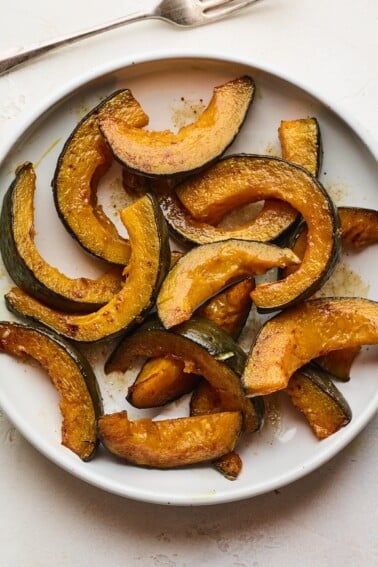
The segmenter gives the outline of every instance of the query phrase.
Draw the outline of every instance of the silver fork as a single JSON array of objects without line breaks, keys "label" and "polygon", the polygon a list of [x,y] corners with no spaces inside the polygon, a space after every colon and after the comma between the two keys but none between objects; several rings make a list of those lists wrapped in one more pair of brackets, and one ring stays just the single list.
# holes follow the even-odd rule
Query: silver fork
[{"label": "silver fork", "polygon": [[149,13],[134,13],[120,19],[57,39],[44,44],[35,45],[27,49],[20,48],[10,57],[0,59],[0,74],[7,72],[20,64],[54,49],[122,26],[126,24],[148,19],[159,19],[181,27],[194,27],[207,24],[223,18],[259,0],[163,0]]}]

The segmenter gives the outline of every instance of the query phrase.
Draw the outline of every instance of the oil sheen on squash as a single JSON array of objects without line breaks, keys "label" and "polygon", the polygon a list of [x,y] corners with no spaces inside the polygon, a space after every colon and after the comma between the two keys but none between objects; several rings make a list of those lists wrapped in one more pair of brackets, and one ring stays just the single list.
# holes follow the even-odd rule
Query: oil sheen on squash
[{"label": "oil sheen on squash", "polygon": [[95,376],[89,364],[81,353],[66,341],[49,330],[21,324],[8,322],[0,322],[0,352],[10,354],[23,358],[30,357],[39,362],[49,375],[60,396],[59,404],[62,417],[62,444],[75,453],[84,461],[88,461],[93,457],[98,444],[96,429],[96,420],[102,411],[102,404]]},{"label": "oil sheen on squash", "polygon": [[289,396],[294,406],[303,413],[313,431],[318,439],[323,439],[330,436],[349,423],[352,417],[352,413],[349,405],[342,394],[325,373],[315,366],[307,365],[293,374],[285,391]]},{"label": "oil sheen on squash", "polygon": [[111,149],[115,158],[128,168],[141,174],[152,177],[174,175],[180,173],[196,170],[213,161],[221,155],[233,141],[242,126],[254,95],[255,87],[253,79],[247,76],[243,76],[215,88],[212,98],[208,106],[195,122],[181,128],[177,134],[168,130],[160,131],[150,131],[133,127],[121,119],[113,117],[101,117],[99,121],[101,130]]},{"label": "oil sheen on squash", "polygon": [[315,117],[311,117],[298,119],[281,121],[278,133],[281,146],[283,159],[300,165],[306,169],[314,176],[318,176],[320,171],[322,159],[322,145],[319,125]]},{"label": "oil sheen on squash", "polygon": [[93,311],[109,301],[121,288],[123,284],[122,271],[121,267],[113,267],[98,279],[80,278],[70,278],[48,263],[41,256],[35,244],[34,211],[33,203],[36,184],[36,177],[32,163],[25,163],[18,171],[14,180],[4,197],[0,222],[2,234],[0,241],[1,252],[4,264],[13,281],[22,289],[47,304],[58,309],[74,311]]},{"label": "oil sheen on squash", "polygon": [[274,241],[284,236],[292,227],[298,219],[298,213],[287,203],[273,199],[265,201],[263,207],[255,217],[249,221],[237,226],[229,227],[213,226],[217,224],[217,219],[211,218],[206,222],[196,220],[185,208],[177,197],[175,190],[164,180],[153,184],[153,188],[173,236],[175,238],[185,243],[202,244],[227,240],[232,238],[265,242]]},{"label": "oil sheen on squash", "polygon": [[240,412],[225,412],[204,416],[179,418],[154,421],[148,418],[130,421],[126,411],[104,415],[98,420],[98,431],[102,442],[110,452],[134,464],[164,469],[188,465],[214,459],[233,450],[237,443],[241,431],[242,421]]},{"label": "oil sheen on squash", "polygon": [[258,285],[252,293],[252,299],[260,311],[267,312],[281,309],[311,296],[330,276],[339,258],[341,251],[340,227],[336,207],[321,184],[303,168],[278,158],[252,155],[236,155],[224,158],[206,170],[183,181],[176,189],[179,198],[191,214],[195,211],[197,219],[205,222],[214,212],[220,217],[232,208],[236,208],[251,202],[273,198],[286,201],[301,214],[306,222],[308,230],[307,244],[303,260],[298,270],[281,280]]},{"label": "oil sheen on squash", "polygon": [[157,318],[151,316],[138,330],[122,339],[110,355],[105,365],[105,372],[119,371],[124,372],[130,368],[140,356],[152,357],[161,356],[173,356],[184,362],[186,371],[202,376],[218,391],[225,411],[243,411],[243,429],[250,432],[256,430],[259,426],[259,418],[256,414],[256,410],[245,396],[239,378],[242,374],[245,362],[245,354],[235,341],[217,325],[201,317],[194,317],[190,320],[175,328],[174,332],[165,330]]},{"label": "oil sheen on squash", "polygon": [[293,373],[312,360],[329,352],[341,349],[378,343],[378,303],[371,300],[359,298],[330,298],[312,299],[283,311],[265,323],[258,335],[249,355],[242,379],[247,396],[264,395],[286,388]]},{"label": "oil sheen on squash", "polygon": [[97,121],[100,117],[110,116],[115,117],[136,128],[140,128],[148,124],[148,118],[129,90],[125,89],[112,94],[86,115],[76,127],[66,142],[59,157],[53,180],[53,189],[56,208],[63,222],[68,230],[85,249],[96,256],[112,263],[126,265],[130,257],[131,252],[129,243],[119,235],[114,225],[97,202],[96,193],[96,188],[99,178],[109,169],[113,160],[112,155],[99,129]]},{"label": "oil sheen on squash", "polygon": [[169,268],[170,262],[170,254],[167,228],[160,209],[153,196],[148,194],[122,211],[121,216],[128,231],[133,252],[127,268],[127,278],[120,292],[113,297],[107,304],[96,311],[88,314],[70,314],[52,310],[17,288],[13,288],[6,296],[7,307],[18,314],[42,323],[63,335],[78,342],[96,342],[116,336],[139,323],[143,320],[153,305],[160,285]]},{"label": "oil sheen on squash", "polygon": [[[205,301],[229,284],[243,277],[264,273],[269,269],[276,266],[282,267],[299,261],[290,249],[281,248],[272,244],[232,239],[226,241],[199,246],[194,248],[178,260],[164,281],[157,299],[157,308],[160,319],[166,328],[170,328],[190,318],[193,311]],[[251,296],[256,292],[252,291]]]}]

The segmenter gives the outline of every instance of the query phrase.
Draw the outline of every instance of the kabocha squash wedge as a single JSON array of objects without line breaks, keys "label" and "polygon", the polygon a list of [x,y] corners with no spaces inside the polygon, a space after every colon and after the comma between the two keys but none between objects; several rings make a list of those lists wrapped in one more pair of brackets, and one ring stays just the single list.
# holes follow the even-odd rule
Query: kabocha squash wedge
[{"label": "kabocha squash wedge", "polygon": [[197,314],[217,324],[235,340],[238,338],[246,322],[252,303],[250,295],[255,286],[254,278],[247,278],[230,286],[213,297],[198,310]]},{"label": "kabocha squash wedge", "polygon": [[378,242],[378,212],[377,210],[354,207],[338,207],[342,232],[343,243],[355,247],[361,247],[370,245]]},{"label": "kabocha squash wedge", "polygon": [[212,98],[208,106],[195,123],[182,127],[176,135],[169,130],[161,131],[149,131],[136,128],[122,120],[110,116],[104,117],[99,117],[99,123],[102,133],[113,153],[114,157],[129,169],[150,177],[174,175],[180,173],[196,170],[213,161],[221,155],[233,141],[241,128],[254,95],[255,88],[253,79],[247,76],[243,76],[215,88]]},{"label": "kabocha squash wedge", "polygon": [[88,461],[94,456],[98,443],[96,428],[96,420],[102,412],[102,403],[96,379],[91,367],[83,355],[72,345],[61,337],[49,330],[29,325],[4,321],[0,325],[0,352],[22,357],[30,357],[37,361],[48,373],[60,396],[59,404],[62,416],[62,444],[75,453],[84,461]]},{"label": "kabocha squash wedge", "polygon": [[204,377],[218,392],[225,411],[243,411],[243,428],[247,431],[254,431],[260,427],[260,416],[256,414],[255,408],[244,395],[239,377],[243,371],[246,357],[243,351],[231,337],[217,325],[212,322],[200,317],[194,317],[190,320],[175,328],[174,332],[165,330],[156,317],[149,317],[141,327],[121,340],[109,357],[105,365],[105,372],[119,371],[124,372],[130,368],[140,356],[152,357],[161,356],[173,356],[183,361],[187,372],[194,373]]},{"label": "kabocha squash wedge", "polygon": [[[129,387],[127,399],[131,405],[140,408],[148,408],[160,406],[172,401],[189,392],[198,384],[200,378],[192,373],[185,372],[185,364],[182,360],[169,356],[148,359],[137,376],[133,384]],[[250,292],[254,286],[253,279],[246,279],[231,286],[213,298],[199,310],[198,314],[216,323],[235,339],[239,335],[249,313],[251,305]]]},{"label": "kabocha squash wedge", "polygon": [[165,182],[154,183],[152,188],[162,209],[173,237],[184,243],[203,244],[226,240],[231,238],[260,241],[264,242],[275,241],[282,238],[293,228],[298,218],[298,214],[291,206],[284,202],[272,199],[265,202],[261,211],[250,221],[240,226],[232,227],[224,227],[214,226],[208,222],[200,222],[190,215],[177,197],[174,189]]},{"label": "kabocha squash wedge", "polygon": [[303,168],[281,159],[268,156],[244,155],[237,155],[224,158],[206,170],[183,181],[176,189],[179,198],[192,215],[195,210],[197,219],[207,222],[207,217],[215,212],[219,216],[233,208],[255,201],[273,198],[285,201],[295,208],[305,219],[308,229],[307,245],[303,260],[296,272],[279,281],[261,284],[252,293],[252,298],[259,310],[268,312],[284,308],[309,297],[327,280],[339,258],[341,251],[339,222],[336,208],[321,184]]},{"label": "kabocha squash wedge", "polygon": [[360,345],[355,347],[351,347],[331,352],[318,358],[314,361],[319,364],[322,368],[332,375],[333,377],[343,381],[348,381],[350,378],[350,373],[353,362],[361,350]]},{"label": "kabocha squash wedge", "polygon": [[148,118],[130,91],[127,89],[116,92],[108,97],[86,115],[76,127],[66,142],[59,157],[53,180],[53,190],[56,207],[62,221],[67,229],[82,246],[89,252],[111,263],[126,265],[131,253],[129,243],[118,234],[115,226],[105,214],[96,198],[96,187],[99,179],[111,165],[113,160],[112,155],[103,138],[97,124],[97,118],[103,116],[110,116],[123,120],[128,124],[138,128],[145,126],[148,122]]},{"label": "kabocha squash wedge", "polygon": [[319,125],[317,119],[313,117],[305,118],[291,120],[282,120],[278,132],[282,153],[282,158],[286,160],[302,166],[315,176],[319,175],[323,156],[321,137]]},{"label": "kabocha squash wedge", "polygon": [[74,311],[93,311],[109,301],[123,286],[122,269],[118,267],[114,267],[96,280],[82,277],[74,279],[68,277],[46,262],[39,253],[35,243],[34,214],[33,200],[35,191],[36,178],[32,163],[25,163],[18,171],[14,180],[4,197],[1,211],[0,224],[2,236],[0,240],[1,253],[5,267],[15,283],[23,290],[49,305],[58,309]]},{"label": "kabocha squash wedge", "polygon": [[182,360],[169,356],[152,358],[147,360],[138,374],[134,382],[128,389],[127,399],[130,404],[138,408],[147,408],[158,407],[169,403],[192,390],[199,381],[199,377],[192,373],[184,372],[185,364]]},{"label": "kabocha squash wedge", "polygon": [[165,469],[183,466],[211,460],[231,451],[237,443],[241,431],[242,419],[240,412],[226,412],[204,416],[170,419],[155,421],[148,419],[142,419],[135,421],[129,421],[126,410],[118,413],[103,415],[98,422],[98,432],[103,444],[110,452],[127,461],[139,465]]},{"label": "kabocha squash wedge", "polygon": [[[225,411],[221,396],[211,383],[205,380],[202,380],[193,392],[190,402],[190,415],[194,416]],[[265,408],[263,397],[258,397],[254,398],[251,398],[256,416],[256,426],[254,430],[255,431],[259,430],[263,424]]]},{"label": "kabocha squash wedge", "polygon": [[349,405],[342,394],[325,373],[315,366],[307,365],[294,373],[290,380],[286,392],[289,396],[294,406],[303,413],[316,436],[320,439],[327,438],[349,423],[352,417],[352,413]]},{"label": "kabocha squash wedge", "polygon": [[236,452],[232,451],[228,453],[219,457],[213,461],[213,466],[226,478],[231,481],[236,480],[241,472],[243,464],[241,458]]},{"label": "kabocha squash wedge", "polygon": [[249,355],[242,379],[247,396],[264,395],[286,388],[293,373],[312,360],[331,351],[358,346],[378,343],[378,303],[367,299],[355,298],[336,298],[332,297],[309,300],[283,311],[264,324],[259,333]]},{"label": "kabocha squash wedge", "polygon": [[203,245],[192,249],[179,260],[169,273],[163,283],[157,299],[157,308],[159,317],[166,328],[170,328],[190,318],[194,310],[205,301],[230,283],[244,277],[256,274],[263,274],[269,269],[275,266],[283,267],[289,264],[298,262],[297,257],[288,249],[283,249],[272,244],[232,239],[227,241]]},{"label": "kabocha squash wedge", "polygon": [[59,333],[77,342],[95,342],[114,337],[141,322],[153,305],[160,285],[169,268],[170,258],[168,235],[165,221],[158,205],[153,196],[148,194],[121,212],[121,217],[128,231],[132,249],[132,254],[127,269],[127,278],[120,292],[113,297],[107,304],[96,311],[88,314],[72,314],[56,311],[42,304],[18,288],[13,289],[5,295],[7,307],[17,314],[34,320],[54,329]]}]

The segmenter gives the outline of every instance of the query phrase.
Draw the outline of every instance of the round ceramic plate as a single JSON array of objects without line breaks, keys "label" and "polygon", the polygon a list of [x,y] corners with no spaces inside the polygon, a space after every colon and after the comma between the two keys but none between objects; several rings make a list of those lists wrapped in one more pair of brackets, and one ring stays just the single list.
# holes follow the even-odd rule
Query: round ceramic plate
[{"label": "round ceramic plate", "polygon": [[[43,257],[71,276],[99,274],[103,267],[85,253],[65,231],[55,211],[50,184],[58,156],[65,141],[78,120],[104,97],[120,87],[129,87],[149,116],[151,129],[175,129],[194,120],[210,99],[214,86],[246,73],[254,77],[257,87],[257,95],[243,128],[229,151],[281,155],[276,131],[281,120],[316,116],[320,125],[324,146],[324,160],[320,179],[337,204],[378,208],[378,194],[376,190],[376,157],[353,127],[314,94],[274,72],[249,65],[245,62],[186,55],[182,57],[161,57],[146,61],[130,61],[119,69],[104,69],[68,88],[38,113],[15,139],[0,169],[1,197],[12,180],[16,167],[26,160],[33,162],[36,168],[38,186],[35,201],[36,240]],[[127,497],[156,503],[193,505],[218,503],[242,499],[276,489],[303,476],[321,465],[349,443],[372,417],[378,406],[378,387],[376,377],[377,349],[364,349],[353,366],[352,380],[338,385],[351,406],[353,418],[350,424],[326,440],[318,441],[301,415],[295,411],[283,393],[268,399],[265,425],[261,432],[242,439],[238,449],[243,461],[243,471],[234,483],[225,479],[208,464],[163,471],[132,466],[115,459],[102,448],[93,462],[85,463],[60,444],[60,417],[57,394],[45,373],[37,367],[4,355],[0,355],[0,404],[15,425],[28,440],[51,460],[74,475],[105,490]],[[378,299],[378,273],[376,269],[376,245],[345,256],[326,292],[331,295],[360,295],[374,299]],[[103,361],[111,347],[99,346],[85,349],[95,368],[103,395],[106,413],[127,408],[133,420],[147,414],[158,418],[187,414],[188,398],[183,399],[161,410],[147,412],[128,407],[124,397],[133,373],[103,375]],[[98,197],[120,229],[117,210],[128,201],[121,189],[121,168],[115,165],[102,181]],[[3,267],[1,274],[1,294],[5,293],[12,284]],[[0,319],[13,319],[1,301]]]}]

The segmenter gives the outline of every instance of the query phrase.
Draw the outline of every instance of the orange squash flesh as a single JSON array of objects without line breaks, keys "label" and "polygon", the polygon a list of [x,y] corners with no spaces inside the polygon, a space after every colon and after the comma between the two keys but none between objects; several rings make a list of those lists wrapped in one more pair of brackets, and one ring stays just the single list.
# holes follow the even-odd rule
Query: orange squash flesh
[{"label": "orange squash flesh", "polygon": [[75,311],[93,311],[109,301],[121,288],[123,283],[122,268],[113,266],[103,275],[97,279],[90,279],[85,277],[75,278],[70,278],[44,260],[37,249],[35,242],[34,213],[34,197],[36,186],[36,176],[32,163],[25,163],[18,171],[16,177],[5,198],[10,200],[10,209],[3,208],[1,220],[3,233],[2,248],[2,255],[4,263],[14,282],[27,292],[53,307]]},{"label": "orange squash flesh", "polygon": [[378,211],[376,210],[353,207],[338,207],[342,232],[343,243],[356,247],[361,247],[370,245],[378,242]]},{"label": "orange squash flesh", "polygon": [[307,301],[283,311],[265,323],[258,335],[249,355],[242,379],[247,396],[265,395],[286,388],[293,373],[312,360],[329,352],[349,347],[378,343],[378,303],[370,300],[358,298],[321,298]]},{"label": "orange squash flesh", "polygon": [[219,457],[213,461],[213,465],[223,476],[229,480],[233,481],[237,479],[241,472],[243,464],[241,458],[236,452],[232,451],[228,453]]},{"label": "orange squash flesh", "polygon": [[233,450],[239,438],[242,422],[241,414],[237,412],[225,412],[205,416],[181,418],[153,421],[149,419],[141,419],[133,422],[128,419],[127,412],[123,412],[101,416],[98,422],[98,433],[103,443],[110,452],[132,463],[139,465],[158,468],[173,468],[197,463],[214,459]]},{"label": "orange squash flesh", "polygon": [[134,382],[128,389],[127,401],[136,408],[147,408],[158,407],[166,404],[191,391],[198,382],[199,377],[191,373],[185,372],[185,364],[182,360],[169,356],[152,358],[146,361]]},{"label": "orange squash flesh", "polygon": [[90,460],[93,456],[98,443],[96,429],[96,419],[101,410],[101,403],[95,382],[95,378],[92,370],[81,354],[75,351],[73,347],[49,331],[15,323],[0,322],[0,351],[23,358],[30,357],[37,361],[47,371],[53,384],[60,396],[59,406],[62,414],[62,444],[75,453],[84,461]]},{"label": "orange squash flesh", "polygon": [[[286,391],[289,395],[292,402],[295,407],[304,414],[310,426],[318,439],[324,439],[330,436],[349,423],[352,417],[350,409],[340,392],[339,393],[330,381],[330,392],[325,388],[320,387],[316,384],[300,371],[298,371],[291,377]],[[333,387],[336,391],[336,396],[332,391]]]},{"label": "orange squash flesh", "polygon": [[223,411],[222,401],[217,391],[206,380],[202,380],[193,393],[190,402],[190,415],[194,416],[197,415],[204,415],[210,413],[215,413]]},{"label": "orange squash flesh", "polygon": [[301,167],[277,158],[262,156],[241,155],[226,157],[205,171],[186,180],[176,190],[179,198],[192,215],[194,211],[206,223],[208,215],[215,211],[220,214],[253,201],[273,198],[282,200],[287,202],[302,214],[307,224],[308,230],[307,246],[303,260],[298,270],[279,281],[261,284],[252,293],[252,298],[260,311],[270,311],[280,309],[310,296],[319,288],[330,275],[340,255],[340,232],[336,208],[319,182]]},{"label": "orange squash flesh", "polygon": [[343,381],[348,381],[350,378],[350,373],[353,362],[361,350],[361,346],[355,346],[331,352],[323,356],[316,359],[316,362],[323,368],[335,377]]},{"label": "orange squash flesh", "polygon": [[137,128],[145,126],[148,122],[148,118],[129,90],[125,89],[117,92],[106,99],[83,119],[74,130],[68,139],[59,157],[53,181],[54,196],[57,209],[62,220],[67,228],[87,251],[111,263],[126,265],[130,257],[131,252],[129,243],[119,235],[115,226],[105,214],[96,199],[96,187],[99,179],[112,164],[113,157],[102,136],[97,123],[97,117],[114,116]]},{"label": "orange squash flesh", "polygon": [[[194,374],[185,371],[185,362],[173,357],[167,356],[152,358],[146,361],[133,384],[129,387],[127,399],[134,407],[147,408],[161,406],[191,391],[198,383],[199,377]],[[248,315],[251,304],[250,293],[254,286],[254,280],[246,279],[231,286],[213,298],[199,310],[198,314],[218,324],[235,339],[240,332]]]},{"label": "orange squash flesh", "polygon": [[265,273],[270,268],[276,266],[282,267],[298,261],[296,256],[288,249],[282,249],[274,245],[251,241],[230,240],[222,242],[202,245],[191,250],[177,262],[167,276],[163,283],[157,299],[157,308],[160,319],[166,328],[172,327],[190,318],[194,310],[206,300],[230,283],[246,276]]},{"label": "orange squash flesh", "polygon": [[317,176],[319,173],[322,155],[320,131],[317,120],[312,117],[304,118],[292,120],[285,120],[281,121],[278,133],[281,146],[283,159],[300,165],[309,171],[312,175]]},{"label": "orange squash flesh", "polygon": [[100,117],[99,122],[100,128],[116,159],[130,169],[148,176],[172,175],[197,169],[219,157],[232,142],[240,129],[253,98],[255,88],[253,80],[249,77],[245,76],[215,88],[213,96],[207,108],[194,123],[180,129],[177,134],[167,130],[163,131],[148,131],[133,127],[128,123],[109,117]]},{"label": "orange squash flesh", "polygon": [[241,225],[233,227],[227,227],[213,226],[222,219],[210,218],[205,222],[198,221],[188,212],[177,197],[174,189],[165,183],[154,184],[154,191],[174,237],[185,242],[190,242],[196,244],[203,244],[225,240],[232,238],[267,242],[275,240],[282,236],[291,227],[298,217],[298,213],[287,203],[273,199],[265,201],[262,209],[253,220]]},{"label": "orange squash flesh", "polygon": [[250,296],[250,294],[255,287],[254,278],[248,278],[232,285],[216,295],[212,298],[198,310],[198,315],[206,318],[214,322],[229,334],[233,339],[237,339],[245,323],[251,307],[252,302]]},{"label": "orange squash flesh", "polygon": [[[202,376],[217,390],[225,411],[243,411],[243,430],[253,432],[256,428],[256,412],[248,399],[244,395],[238,374],[223,362],[217,359],[218,355],[209,354],[205,346],[198,345],[198,339],[195,335],[196,331],[192,326],[193,320],[188,324],[184,323],[186,336],[181,335],[183,325],[175,333],[164,330],[153,321],[147,321],[139,330],[124,338],[109,358],[105,366],[105,372],[119,371],[124,372],[132,366],[138,357],[174,356],[184,361],[186,371]],[[230,352],[227,344],[225,354],[232,360],[237,359],[237,354]],[[230,337],[228,344],[236,346]],[[205,341],[209,341],[209,336],[205,335]],[[218,347],[217,343],[213,346]]]},{"label": "orange squash flesh", "polygon": [[169,243],[165,225],[159,208],[151,195],[146,195],[122,211],[121,217],[127,228],[132,246],[132,254],[127,269],[127,278],[120,292],[113,297],[106,305],[94,312],[87,314],[72,314],[60,312],[49,308],[15,287],[5,295],[8,308],[17,313],[42,323],[67,337],[79,342],[94,342],[116,336],[137,323],[142,321],[152,306],[161,282],[169,267]]}]

